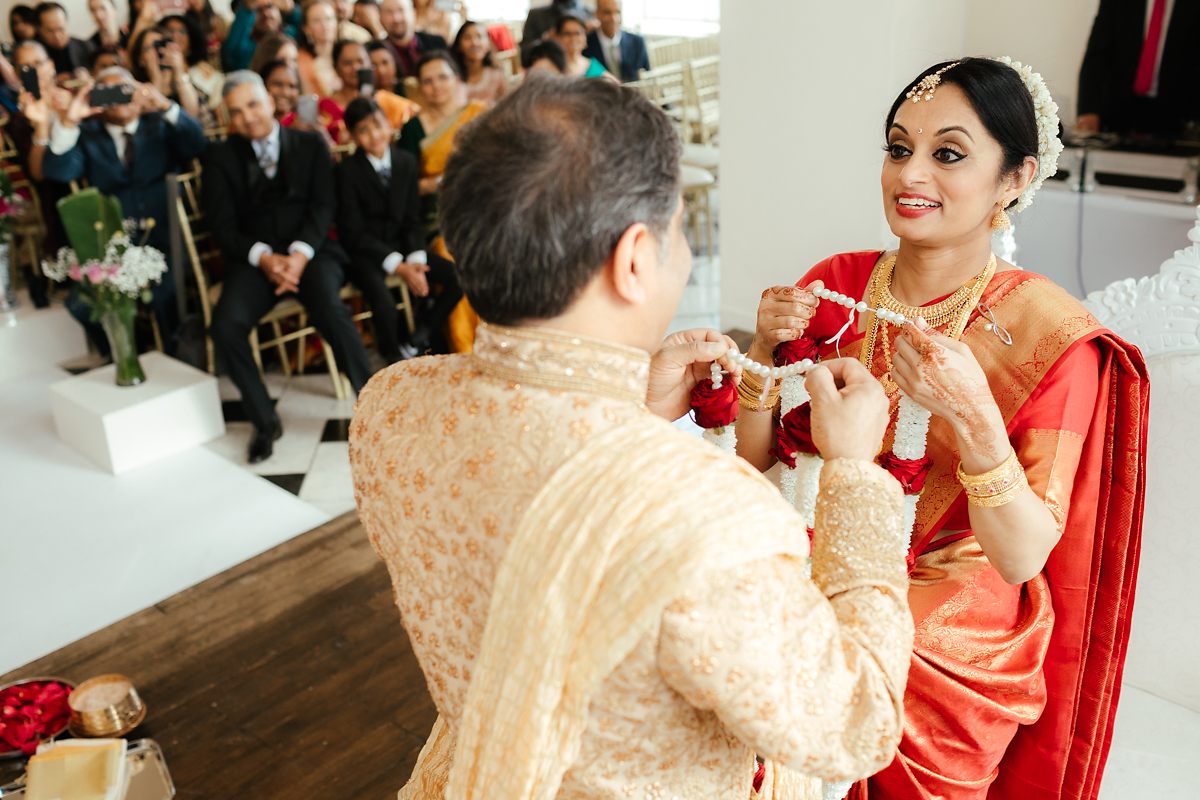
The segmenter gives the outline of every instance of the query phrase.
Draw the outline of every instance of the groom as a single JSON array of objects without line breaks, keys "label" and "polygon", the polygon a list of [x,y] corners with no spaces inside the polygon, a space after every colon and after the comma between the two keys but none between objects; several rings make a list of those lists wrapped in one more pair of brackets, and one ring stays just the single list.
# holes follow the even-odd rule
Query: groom
[{"label": "groom", "polygon": [[[817,779],[855,779],[887,765],[901,736],[902,699],[911,644],[900,487],[872,462],[887,422],[887,403],[877,382],[855,361],[836,361],[812,372],[813,438],[826,460],[811,558],[802,519],[751,466],[668,424],[687,412],[690,388],[729,347],[727,338],[693,330],[662,339],[691,271],[691,255],[683,233],[678,141],[668,118],[634,92],[606,82],[548,78],[527,83],[461,134],[440,191],[441,223],[464,290],[482,319],[472,354],[404,361],[377,375],[361,394],[351,432],[351,460],[360,518],[392,577],[397,605],[440,715],[401,798],[675,797],[750,797],[752,781],[766,798],[806,797]],[[618,172],[593,165],[622,163]]]}]

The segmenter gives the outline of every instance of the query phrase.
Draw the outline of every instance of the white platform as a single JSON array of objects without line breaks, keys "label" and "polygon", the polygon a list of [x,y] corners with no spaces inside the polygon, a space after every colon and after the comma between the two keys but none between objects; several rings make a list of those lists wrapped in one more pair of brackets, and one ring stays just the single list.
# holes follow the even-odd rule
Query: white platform
[{"label": "white platform", "polygon": [[57,437],[46,398],[50,386],[65,377],[61,370],[45,370],[0,383],[0,561],[7,567],[0,585],[0,608],[8,609],[6,631],[0,638],[0,673],[8,671],[161,600],[327,521],[331,516],[204,447],[197,447],[117,477],[100,470]]},{"label": "white platform", "polygon": [[0,381],[6,381],[26,373],[44,370],[48,367],[87,354],[86,337],[82,328],[60,304],[43,309],[35,309],[24,291],[19,296],[20,306],[13,312],[0,313]]},{"label": "white platform", "polygon": [[224,435],[224,423],[216,378],[156,351],[141,355],[140,361],[147,380],[138,386],[122,387],[115,385],[116,366],[109,365],[61,381],[50,387],[51,406],[60,439],[115,475],[203,444]]}]

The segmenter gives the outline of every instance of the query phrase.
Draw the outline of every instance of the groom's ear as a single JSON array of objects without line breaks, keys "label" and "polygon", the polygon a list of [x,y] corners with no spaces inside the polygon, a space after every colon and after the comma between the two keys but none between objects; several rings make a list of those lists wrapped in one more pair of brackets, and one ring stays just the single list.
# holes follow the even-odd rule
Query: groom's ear
[{"label": "groom's ear", "polygon": [[657,278],[656,273],[658,265],[658,241],[644,223],[635,223],[625,230],[619,239],[605,268],[615,295],[626,303],[640,305],[646,303],[653,293],[652,288]]}]

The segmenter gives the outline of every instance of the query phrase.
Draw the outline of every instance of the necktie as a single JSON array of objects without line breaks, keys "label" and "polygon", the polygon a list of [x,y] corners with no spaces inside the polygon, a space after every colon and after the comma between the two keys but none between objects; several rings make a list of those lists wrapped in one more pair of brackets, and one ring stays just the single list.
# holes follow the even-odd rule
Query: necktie
[{"label": "necktie", "polygon": [[382,166],[377,172],[378,175],[382,182],[386,183],[390,182],[391,170],[389,166]]},{"label": "necktie", "polygon": [[261,145],[261,149],[258,158],[259,165],[268,179],[274,179],[277,164],[271,153],[270,146],[265,140]]},{"label": "necktie", "polygon": [[1166,0],[1153,0],[1153,5],[1136,76],[1134,87],[1135,93],[1141,96],[1149,95],[1153,87],[1155,71],[1158,61],[1159,50],[1165,18]]},{"label": "necktie", "polygon": [[124,149],[123,164],[127,172],[131,173],[133,168],[134,158],[134,135],[126,130],[123,135],[124,137]]}]

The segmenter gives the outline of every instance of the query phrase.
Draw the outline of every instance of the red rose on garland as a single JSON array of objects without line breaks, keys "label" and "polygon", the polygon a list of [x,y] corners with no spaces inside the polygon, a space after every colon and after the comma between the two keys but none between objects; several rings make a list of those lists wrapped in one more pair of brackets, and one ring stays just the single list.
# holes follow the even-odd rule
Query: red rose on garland
[{"label": "red rose on garland", "polygon": [[691,392],[690,403],[696,423],[701,427],[707,429],[720,429],[732,424],[736,419],[739,407],[737,387],[731,378],[724,380],[719,388],[714,388],[711,378],[705,378],[697,383]]},{"label": "red rose on garland", "polygon": [[68,696],[71,690],[69,686],[57,681],[31,681],[0,691],[0,750],[10,749],[19,750],[27,755],[34,753],[41,741],[52,737],[65,730],[69,717]]},{"label": "red rose on garland", "polygon": [[898,459],[892,452],[886,452],[879,457],[879,464],[899,481],[906,495],[915,495],[920,493],[923,489],[932,465],[931,459],[927,457],[914,460]]},{"label": "red rose on garland", "polygon": [[796,340],[784,342],[777,346],[775,353],[775,366],[784,366],[799,362],[806,359],[816,362],[819,357],[819,344],[813,337],[803,336]]},{"label": "red rose on garland", "polygon": [[782,416],[779,425],[775,427],[776,441],[771,453],[789,468],[796,468],[796,454],[804,454],[819,455],[818,451],[812,440],[811,427],[811,404],[805,403]]}]

